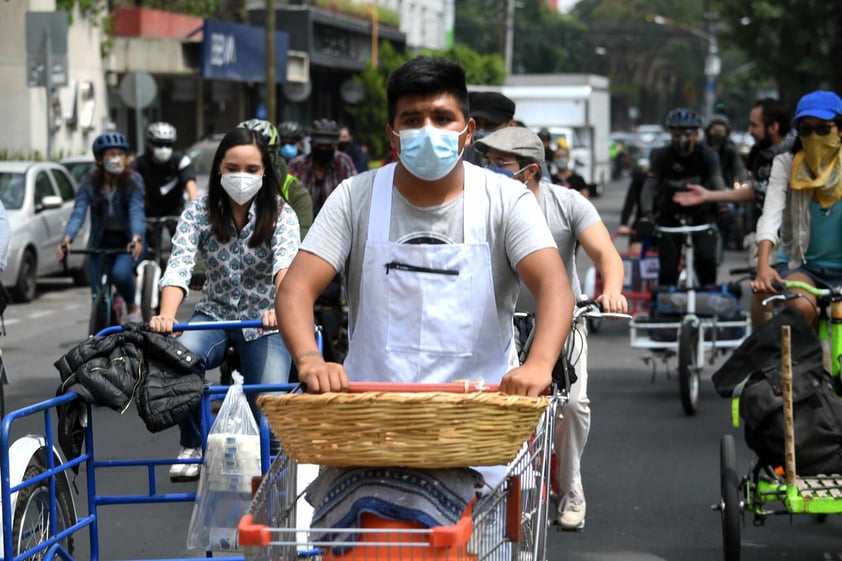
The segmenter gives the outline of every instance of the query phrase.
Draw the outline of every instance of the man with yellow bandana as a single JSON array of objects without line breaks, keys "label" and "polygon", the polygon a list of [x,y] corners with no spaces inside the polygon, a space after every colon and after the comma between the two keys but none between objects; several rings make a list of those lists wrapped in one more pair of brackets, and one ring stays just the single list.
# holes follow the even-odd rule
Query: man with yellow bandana
[{"label": "man with yellow bandana", "polygon": [[[816,91],[802,97],[798,104],[793,124],[799,135],[790,152],[776,156],[773,162],[763,213],[757,225],[758,259],[757,275],[752,283],[752,290],[774,292],[773,283],[785,280],[796,280],[823,287],[842,284],[842,204],[838,203],[842,195],[842,101],[837,94],[827,91]],[[815,299],[807,293],[789,302],[811,321],[815,321]],[[782,246],[789,260],[774,267],[768,265],[768,258],[774,244],[778,239],[779,231]]]}]

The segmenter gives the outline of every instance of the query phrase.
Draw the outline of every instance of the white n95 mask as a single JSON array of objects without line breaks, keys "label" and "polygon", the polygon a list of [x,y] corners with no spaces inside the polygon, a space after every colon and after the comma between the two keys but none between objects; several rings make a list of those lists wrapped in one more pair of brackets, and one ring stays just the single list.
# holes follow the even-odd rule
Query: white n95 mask
[{"label": "white n95 mask", "polygon": [[243,205],[250,201],[257,193],[263,185],[263,176],[246,173],[226,173],[221,176],[221,185],[230,198],[240,205]]}]

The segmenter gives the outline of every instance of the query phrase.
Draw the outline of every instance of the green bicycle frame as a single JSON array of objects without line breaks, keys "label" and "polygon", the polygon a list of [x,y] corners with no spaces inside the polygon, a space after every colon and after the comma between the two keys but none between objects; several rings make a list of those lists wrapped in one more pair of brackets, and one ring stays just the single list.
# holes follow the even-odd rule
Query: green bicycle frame
[{"label": "green bicycle frame", "polygon": [[838,300],[833,298],[834,290],[818,288],[800,281],[786,281],[787,289],[798,289],[813,295],[818,300],[831,298],[827,305],[821,307],[830,309],[830,317],[824,314],[820,314],[817,319],[818,330],[817,328],[818,337],[824,344],[829,341],[831,376],[840,377],[840,355],[842,355],[842,294]]}]

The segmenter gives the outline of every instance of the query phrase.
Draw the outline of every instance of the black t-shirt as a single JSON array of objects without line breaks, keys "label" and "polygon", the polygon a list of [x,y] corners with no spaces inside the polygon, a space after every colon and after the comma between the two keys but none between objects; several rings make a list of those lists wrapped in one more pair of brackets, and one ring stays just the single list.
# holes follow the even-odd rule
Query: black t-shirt
[{"label": "black t-shirt", "polygon": [[587,190],[588,188],[587,184],[583,177],[575,173],[566,178],[561,178],[555,175],[552,176],[552,182],[565,187],[573,189],[581,193],[583,190]]},{"label": "black t-shirt", "polygon": [[184,204],[184,189],[187,182],[196,179],[196,175],[189,157],[174,151],[169,160],[163,164],[159,164],[154,161],[151,154],[145,153],[136,159],[134,165],[137,172],[143,177],[146,196],[146,215],[152,217],[181,214]]},{"label": "black t-shirt", "polygon": [[676,186],[683,182],[697,182],[706,188],[712,188],[711,180],[714,176],[721,175],[721,170],[718,156],[714,150],[704,144],[696,142],[693,150],[688,156],[680,156],[671,144],[651,151],[650,159],[650,174],[658,179],[658,186],[655,198],[655,210],[657,214],[666,214],[673,215],[679,213],[694,214],[715,212],[715,205],[711,204],[699,205],[695,207],[682,207],[672,201]]},{"label": "black t-shirt", "polygon": [[778,146],[765,146],[761,147],[757,142],[751,148],[747,158],[747,166],[752,176],[755,195],[752,208],[753,212],[752,216],[754,229],[756,229],[757,222],[762,212],[769,181],[773,161],[774,157],[782,151]]}]

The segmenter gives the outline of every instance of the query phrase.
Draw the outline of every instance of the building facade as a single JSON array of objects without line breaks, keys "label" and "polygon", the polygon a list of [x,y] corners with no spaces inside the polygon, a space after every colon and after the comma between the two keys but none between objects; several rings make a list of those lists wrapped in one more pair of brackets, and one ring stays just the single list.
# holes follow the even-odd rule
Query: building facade
[{"label": "building facade", "polygon": [[[4,131],[0,143],[0,159],[42,159],[47,157],[48,148],[53,159],[88,153],[93,139],[108,123],[108,95],[100,52],[103,35],[102,29],[80,14],[77,8],[70,18],[66,36],[66,85],[54,86],[49,96],[44,86],[30,86],[31,63],[40,64],[27,54],[27,12],[55,13],[55,0],[17,0],[0,4],[0,52],[4,53],[0,67],[0,116]],[[41,37],[37,37],[38,49],[44,47]],[[55,37],[50,42],[61,43],[65,38]]]}]

